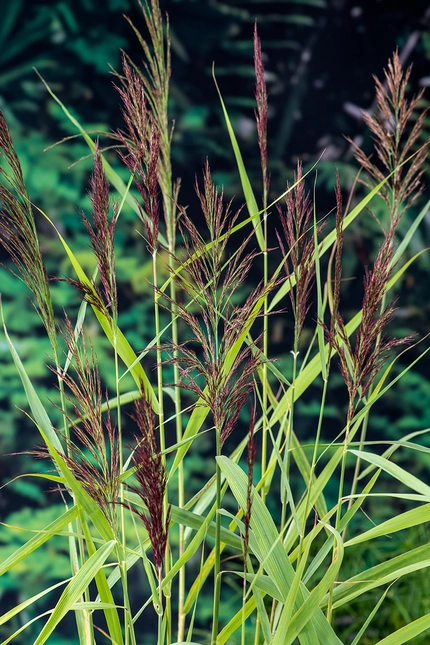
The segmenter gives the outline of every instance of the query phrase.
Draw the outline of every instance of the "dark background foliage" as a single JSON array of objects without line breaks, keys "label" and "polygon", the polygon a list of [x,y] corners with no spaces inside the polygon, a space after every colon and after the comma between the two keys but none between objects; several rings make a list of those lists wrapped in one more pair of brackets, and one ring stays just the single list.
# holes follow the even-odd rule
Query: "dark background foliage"
[{"label": "dark background foliage", "polygon": [[[212,63],[258,196],[260,175],[255,117],[252,35],[256,19],[264,53],[269,97],[269,161],[273,198],[286,187],[299,157],[307,168],[325,150],[318,177],[318,211],[322,215],[332,208],[335,167],[339,168],[342,187],[347,196],[357,170],[346,134],[370,152],[372,144],[363,124],[360,108],[372,109],[374,98],[372,73],[379,75],[396,46],[406,61],[414,63],[410,86],[412,94],[430,83],[430,12],[427,1],[402,2],[395,0],[165,0],[160,3],[170,16],[172,41],[171,117],[175,122],[173,154],[174,175],[182,177],[181,203],[195,210],[194,179],[208,155],[216,182],[224,185],[227,197],[237,195],[236,206],[241,204],[241,188],[212,77]],[[104,134],[123,125],[110,68],[120,69],[122,47],[137,63],[143,58],[138,42],[122,13],[143,29],[139,5],[133,0],[13,0],[0,1],[0,105],[10,125],[31,199],[45,211],[69,240],[85,268],[94,266],[77,207],[88,208],[86,190],[92,162],[86,144],[78,137],[44,152],[46,147],[77,132],[32,69],[36,67],[61,100],[87,129],[99,133],[102,147],[112,143]],[[117,236],[121,326],[137,351],[153,337],[149,293],[150,268],[144,242],[136,233],[135,215],[125,208]],[[46,363],[49,344],[40,336],[42,326],[29,300],[27,287],[1,268],[0,281],[5,317],[27,370],[43,399],[55,397]],[[430,384],[428,370],[421,366],[404,379],[401,392],[390,394],[376,408],[371,429],[379,439],[394,440],[408,432],[430,427]],[[0,338],[0,455],[31,449],[38,438],[33,428],[18,409],[27,405],[4,338]],[[348,231],[344,271],[347,278],[342,299],[345,318],[357,311],[362,295],[362,266],[372,262],[381,237],[376,221],[367,214]],[[0,491],[0,520],[19,526],[45,527],[55,516],[51,497],[31,479],[20,479]],[[428,262],[425,255],[402,283],[395,322],[398,335],[416,332],[421,336],[429,331]],[[67,574],[67,559],[60,543],[54,557],[36,558],[0,582],[0,602],[17,603],[24,584],[34,592]],[[42,220],[39,226],[48,273],[62,276],[70,270],[52,232]],[[271,343],[281,369],[290,370],[290,329],[288,322],[273,320]],[[32,472],[37,468],[27,455],[0,458],[3,485],[21,472]],[[311,393],[298,405],[303,435],[313,435],[319,405]],[[336,435],[345,391],[340,378],[329,406],[328,439]],[[66,306],[71,318],[80,300],[68,284],[52,283],[59,313]],[[0,560],[7,556],[27,535],[0,527]],[[389,600],[398,615],[415,617],[416,606],[413,595],[407,591]],[[109,387],[109,349],[95,326],[91,330],[106,383]],[[430,245],[428,216],[417,234],[411,254]],[[426,478],[428,459],[423,452],[405,465],[420,477]],[[198,485],[198,475],[204,456],[189,459],[190,495]],[[128,173],[119,165],[115,150],[106,153],[126,181]],[[373,519],[383,520],[385,510],[375,504]],[[424,574],[415,581],[426,597]],[[374,204],[375,215],[383,217],[383,205]],[[410,222],[423,202],[419,203],[407,216]],[[357,619],[351,607],[350,623]],[[424,126],[428,137],[430,117]]]}]

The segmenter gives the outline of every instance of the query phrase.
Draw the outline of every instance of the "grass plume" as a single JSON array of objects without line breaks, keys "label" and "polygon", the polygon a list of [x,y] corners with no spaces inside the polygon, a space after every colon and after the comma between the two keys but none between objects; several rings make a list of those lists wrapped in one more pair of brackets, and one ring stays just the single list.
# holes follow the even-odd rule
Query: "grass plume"
[{"label": "grass plume", "polygon": [[148,532],[160,584],[162,580],[171,509],[169,508],[166,517],[163,517],[163,501],[165,496],[167,484],[167,477],[161,454],[157,446],[155,417],[151,405],[142,389],[141,398],[135,402],[135,412],[132,418],[139,429],[139,434],[135,435],[136,444],[132,454],[133,463],[136,469],[135,475],[138,485],[130,485],[130,489],[138,495],[144,503],[147,513],[132,508],[141,518]]},{"label": "grass plume", "polygon": [[71,322],[66,315],[64,336],[68,350],[71,353],[75,376],[60,370],[58,375],[69,391],[68,399],[72,405],[74,416],[67,414],[67,421],[72,429],[74,438],[68,442],[70,450],[68,456],[63,457],[76,478],[99,506],[105,515],[115,533],[117,532],[117,517],[116,508],[118,503],[120,483],[119,452],[121,448],[117,430],[112,421],[110,410],[103,414],[104,400],[96,357],[92,347],[88,350],[84,334],[81,332],[80,337],[76,338]]},{"label": "grass plume", "polygon": [[[52,537],[69,536],[74,576],[33,641],[39,645],[60,634],[59,621],[70,611],[78,616],[79,645],[95,644],[95,630],[117,645],[207,642],[216,645],[238,641],[275,645],[324,639],[327,643],[358,642],[376,614],[362,615],[359,629],[345,627],[345,613],[366,593],[429,566],[426,543],[370,566],[362,556],[362,548],[374,556],[373,539],[429,522],[426,484],[393,460],[397,449],[425,454],[420,432],[392,442],[381,455],[366,438],[367,417],[372,407],[410,368],[395,377],[380,374],[393,349],[410,340],[387,333],[396,309],[388,290],[400,277],[394,273],[399,220],[423,190],[424,147],[415,152],[426,113],[413,120],[422,94],[409,100],[406,93],[411,71],[403,72],[396,52],[382,81],[376,80],[377,112],[364,118],[376,142],[373,158],[356,146],[355,153],[368,185],[389,207],[372,265],[365,268],[360,314],[348,321],[343,307],[342,257],[347,246],[343,230],[371,205],[369,193],[351,210],[343,205],[341,181],[336,174],[334,230],[327,234],[320,225],[318,201],[307,192],[302,164],[298,161],[292,186],[269,207],[268,97],[261,44],[255,27],[254,52],[257,137],[263,183],[262,207],[259,212],[241,155],[235,150],[250,217],[217,187],[208,160],[196,185],[197,215],[178,202],[179,183],[172,180],[171,157],[172,129],[167,110],[171,70],[169,24],[156,0],[140,3],[147,32],[146,39],[135,30],[146,59],[142,70],[124,53],[122,71],[116,78],[125,126],[113,136],[122,145],[118,161],[134,183],[147,246],[141,261],[152,266],[153,328],[149,345],[138,358],[123,334],[114,237],[120,208],[110,195],[108,180],[115,175],[96,142],[90,188],[91,214],[82,216],[101,279],[90,283],[71,248],[59,237],[79,279],[67,277],[96,309],[94,319],[112,346],[113,399],[103,389],[96,354],[81,329],[92,310],[82,305],[75,328],[66,313],[64,335],[68,356],[63,367],[57,356],[53,370],[59,382],[67,452],[62,476],[45,475],[66,487],[66,511],[0,563],[0,574],[7,573]],[[6,123],[0,115],[1,186],[0,238],[30,290],[54,348],[58,331],[30,202]],[[338,361],[348,392],[348,405],[336,407],[336,418],[345,421],[342,433],[330,443],[321,441],[330,424],[326,401],[333,360]],[[376,486],[385,474],[400,503],[389,519],[368,529],[354,519],[360,509],[367,513],[373,494],[386,495]],[[49,416],[10,337],[6,336],[36,423],[44,437],[52,431]],[[293,340],[282,337],[282,361],[272,361],[271,312],[284,297],[289,310],[276,313],[290,318]],[[38,594],[2,615],[0,623],[20,617],[13,639],[34,623],[24,621],[24,612],[44,595]],[[425,614],[405,627],[410,641],[430,626]],[[133,447],[125,443],[124,406],[132,404]],[[342,510],[352,457],[356,460],[347,512]],[[140,517],[149,537],[127,531],[136,514]],[[154,349],[156,376],[145,376],[149,350]],[[145,634],[153,609],[157,613],[158,635]],[[160,287],[159,264],[167,257],[169,280]],[[390,635],[389,627],[380,642],[404,639],[403,627]],[[323,386],[316,416],[310,388]],[[334,247],[324,286],[324,252]],[[370,463],[369,477],[362,484],[360,459]],[[125,389],[130,371],[140,386],[137,391]],[[278,202],[278,232],[269,214]],[[422,213],[406,232],[406,247]],[[104,610],[105,622],[99,628],[96,609]],[[292,379],[284,366],[293,354]],[[269,248],[269,240],[277,235],[279,247]],[[170,314],[166,325],[159,304]],[[250,414],[248,433],[242,421]]]},{"label": "grass plume", "polygon": [[4,114],[0,111],[0,176],[1,180],[0,187],[0,242],[9,255],[16,267],[20,278],[25,282],[35,298],[36,307],[54,350],[57,354],[57,349],[54,314],[47,273],[41,252],[31,204],[24,181],[20,162],[14,148],[9,129]]}]

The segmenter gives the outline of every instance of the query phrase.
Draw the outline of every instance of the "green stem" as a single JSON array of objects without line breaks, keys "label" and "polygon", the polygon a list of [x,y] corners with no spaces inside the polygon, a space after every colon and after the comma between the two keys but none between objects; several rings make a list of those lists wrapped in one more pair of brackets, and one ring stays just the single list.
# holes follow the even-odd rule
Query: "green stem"
[{"label": "green stem", "polygon": [[260,620],[259,616],[257,616],[255,626],[254,641],[254,645],[259,645],[260,641]]},{"label": "green stem", "polygon": [[[124,484],[120,483],[119,491],[120,501],[120,538],[121,548],[118,552],[118,556],[124,604],[124,615],[125,645],[128,645],[130,636],[132,645],[136,645],[136,642],[128,593],[128,585],[126,561],[126,539],[125,516],[125,507]],[[118,463],[120,475],[124,468],[122,444],[122,427],[119,382],[119,358],[117,348],[117,316],[115,311],[113,318],[114,357],[115,365],[115,371],[117,406],[117,421],[118,443]],[[112,451],[114,446],[109,446]]]},{"label": "green stem", "polygon": [[[288,422],[286,432],[286,437],[284,457],[284,472],[282,476],[288,480],[290,465],[290,451],[291,437],[293,425],[294,405],[294,395],[297,372],[297,362],[298,350],[297,351],[298,342],[295,338],[293,354],[293,374],[291,387],[292,391],[291,404],[288,416]],[[287,499],[287,480],[282,489],[282,500],[281,523],[281,533],[285,526],[286,519]]]},{"label": "green stem", "polygon": [[299,564],[302,552],[307,519],[310,507],[311,494],[315,472],[317,458],[322,426],[326,398],[328,386],[328,372],[326,377],[323,382],[323,390],[322,394],[316,436],[310,470],[308,487],[307,488],[307,493],[305,505],[305,510],[303,519],[302,534],[300,537],[299,550]]},{"label": "green stem", "polygon": [[[352,497],[355,493],[357,485],[361,462],[360,458],[357,458],[355,465],[352,484],[350,493],[351,497],[348,503],[348,511],[353,502]],[[364,418],[360,436],[359,450],[362,452],[366,438],[370,411],[369,408]],[[380,309],[381,315],[385,308],[386,294],[384,293],[381,303]],[[380,344],[382,336],[382,332],[380,332],[376,341],[376,349]],[[373,384],[371,384],[368,393],[368,399],[371,395],[373,390]],[[343,538],[345,540],[346,526],[343,533]]]},{"label": "green stem", "polygon": [[343,447],[343,452],[342,457],[340,478],[339,485],[338,502],[336,514],[335,526],[336,530],[338,530],[341,518],[342,504],[343,491],[345,480],[346,463],[347,451],[349,443],[350,421],[348,416]]},{"label": "green stem", "polygon": [[133,645],[137,645],[132,618],[131,608],[128,591],[128,585],[126,559],[124,545],[120,544],[117,554],[118,556],[119,566],[121,581],[123,591],[124,607],[124,619],[125,645],[126,645],[130,642]]},{"label": "green stem", "polygon": [[[267,416],[268,387],[267,378],[268,372],[267,367],[267,363],[263,363],[262,411],[263,426],[262,427],[262,440],[261,467],[262,477],[264,477],[267,466],[267,445],[268,439]],[[263,352],[265,357],[268,358],[268,333],[269,329],[268,324],[268,295],[266,294],[263,305]],[[265,212],[263,226],[264,241],[263,264],[263,274],[264,286],[266,287],[268,283],[268,263],[267,240],[267,215]],[[267,488],[263,486],[261,493],[262,498],[264,503]],[[266,207],[267,198],[266,193],[266,189],[264,189],[264,207]]]},{"label": "green stem", "polygon": [[[71,534],[68,539],[69,545],[69,556],[72,574],[76,575],[80,568],[79,564],[77,542],[82,562],[85,554],[84,539],[80,536],[77,541],[73,533],[83,534],[80,529],[78,520],[68,525],[68,529]],[[52,343],[54,354],[54,360],[58,376],[58,382],[63,420],[64,435],[66,438],[66,453],[70,457],[70,432],[66,414],[67,412],[67,403],[65,393],[63,380],[60,376],[61,368],[59,357],[58,344]],[[87,643],[90,645],[94,644],[94,637],[91,614],[87,611],[82,612],[76,612],[76,620],[80,643]],[[84,593],[84,599],[89,600],[87,596],[88,590]],[[74,498],[72,503],[76,504]],[[66,502],[66,511],[68,507]]]},{"label": "green stem", "polygon": [[[165,465],[165,457],[164,453],[166,445],[165,440],[164,417],[163,394],[163,380],[161,360],[161,352],[159,346],[160,338],[159,340],[160,332],[159,309],[158,301],[159,297],[156,291],[155,293],[154,300],[154,310],[155,332],[157,343],[156,355],[157,359],[157,382],[159,405],[159,423],[160,445],[160,450],[163,454],[163,460]],[[152,256],[153,260],[153,277],[155,288],[157,285],[157,276],[156,255],[156,251],[154,251]],[[165,501],[166,506],[165,510],[167,511],[167,497]]]},{"label": "green stem", "polygon": [[[350,424],[351,414],[350,415],[352,403],[351,400],[348,410],[348,415],[343,446],[343,451],[341,465],[341,469],[339,485],[338,501],[335,522],[335,528],[338,532],[341,520],[342,502],[344,484],[345,480],[346,462],[347,451],[349,443]],[[330,586],[327,610],[327,619],[330,624],[332,617],[332,603],[334,583]],[[333,555],[333,561],[334,559],[334,553]]]},{"label": "green stem", "polygon": [[[348,503],[348,510],[351,508],[353,500],[352,497],[355,494],[357,486],[361,462],[361,459],[358,457],[355,463],[352,485],[351,486],[351,493],[350,491],[351,498]],[[364,443],[366,439],[368,425],[369,415],[369,409],[364,417],[360,436],[358,450],[362,451],[364,447]],[[369,396],[371,395],[372,387],[369,387]],[[346,526],[343,533],[343,538],[345,539]]]},{"label": "green stem", "polygon": [[[178,576],[178,631],[177,638],[178,642],[183,642],[185,633],[185,615],[183,611],[185,600],[185,566],[180,569]],[[180,388],[175,386],[175,396],[174,400],[175,414],[176,440],[178,444],[182,439],[182,424],[181,403]],[[171,316],[172,340],[175,347],[178,343],[178,331],[176,311],[175,307],[176,297],[176,283],[172,281],[170,287],[170,295],[172,302]],[[182,460],[178,467],[178,507],[183,508],[185,501],[185,488],[184,465]],[[185,549],[185,526],[181,523],[179,526],[179,545],[178,543],[179,558],[181,558]],[[179,383],[179,371],[177,361],[173,363],[174,374],[174,383]],[[174,358],[179,353],[174,349]]]},{"label": "green stem", "polygon": [[158,613],[158,620],[157,641],[157,645],[163,645],[164,638],[163,621],[163,611],[161,610],[163,606],[162,580],[162,571],[158,571],[158,576],[159,600],[160,610]]},{"label": "green stem", "polygon": [[[161,361],[161,351],[159,347],[160,337],[159,305],[158,302],[159,297],[158,293],[154,290],[154,312],[155,332],[157,340],[157,347],[156,351],[157,363],[157,381],[159,408],[159,425],[160,451],[162,454],[163,464],[166,468],[166,461],[165,450],[166,446],[164,420],[163,387],[163,373]],[[171,624],[169,612],[170,608],[170,604],[166,596],[166,606],[165,615],[167,627],[167,643],[171,642]],[[157,287],[157,262],[156,264],[157,254],[155,248],[152,255],[153,263],[153,274],[154,286]],[[165,519],[168,514],[168,494],[166,490],[163,500],[163,513]],[[167,538],[165,562],[165,572],[168,573],[169,569],[169,541]]]},{"label": "green stem", "polygon": [[[217,641],[219,616],[219,610],[221,583],[220,568],[220,545],[221,541],[220,537],[221,521],[221,517],[219,511],[221,507],[221,471],[217,461],[216,464],[216,511],[215,520],[216,524],[215,535],[215,551],[214,574],[214,594],[213,617],[212,635],[211,640],[211,645],[216,645]],[[220,435],[220,431],[216,428],[216,455],[220,456],[221,452]]]}]

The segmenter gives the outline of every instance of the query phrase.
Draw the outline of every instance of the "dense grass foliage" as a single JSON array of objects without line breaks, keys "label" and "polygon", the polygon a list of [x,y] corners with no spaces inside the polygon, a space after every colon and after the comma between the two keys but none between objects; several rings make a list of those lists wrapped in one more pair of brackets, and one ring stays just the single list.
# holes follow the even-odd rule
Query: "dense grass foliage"
[{"label": "dense grass foliage", "polygon": [[[32,201],[4,114],[0,112],[0,242],[15,267],[11,281],[27,285],[46,332],[46,353],[40,355],[40,367],[58,388],[55,401],[46,399],[34,386],[19,342],[8,330],[8,315],[2,311],[4,338],[25,393],[27,414],[39,435],[38,445],[25,445],[37,466],[16,481],[22,485],[37,477],[53,490],[49,521],[16,513],[1,530],[16,539],[0,567],[7,591],[24,567],[49,562],[39,587],[24,585],[18,598],[6,592],[0,623],[3,643],[61,643],[68,632],[79,645],[111,642],[117,645],[258,643],[311,645],[424,643],[430,620],[425,597],[412,593],[414,583],[430,564],[426,526],[430,512],[428,483],[401,465],[405,455],[428,455],[426,427],[405,428],[404,436],[368,440],[373,409],[391,396],[399,380],[408,378],[428,349],[425,339],[395,328],[396,290],[422,252],[406,254],[429,205],[406,217],[422,192],[427,147],[422,93],[411,98],[407,92],[411,69],[403,69],[398,52],[393,54],[382,79],[376,79],[376,106],[363,117],[374,140],[374,154],[369,156],[351,140],[364,198],[346,192],[336,171],[331,211],[322,211],[318,204],[318,160],[308,169],[299,162],[282,195],[272,198],[268,128],[269,107],[263,56],[257,27],[254,32],[255,114],[261,173],[258,185],[251,179],[215,75],[215,80],[245,203],[237,206],[214,181],[208,160],[196,180],[197,212],[181,201],[181,186],[172,169],[173,126],[168,111],[171,69],[170,27],[156,0],[141,5],[147,36],[135,30],[143,51],[143,67],[124,52],[121,72],[114,77],[124,125],[108,135],[119,156],[110,164],[100,141],[84,130],[50,88],[50,94],[89,147],[94,166],[89,183],[90,208],[81,214],[90,251],[75,248],[51,216]],[[148,338],[123,334],[121,256],[118,252],[125,203],[133,211],[140,243],[136,264],[142,286],[140,308],[152,332]],[[353,222],[366,217],[373,223],[378,246],[371,265],[363,267],[362,299],[350,317],[343,306],[346,291],[344,238]],[[62,266],[55,279],[47,269],[38,230],[48,226]],[[78,311],[56,300],[59,280],[82,297]],[[110,368],[101,370],[96,345],[101,332]],[[285,361],[274,355],[272,337],[280,327]],[[374,508],[383,499],[387,515],[373,522]],[[307,415],[307,406],[318,396],[317,411]],[[331,392],[341,392],[341,403],[333,405]]]}]

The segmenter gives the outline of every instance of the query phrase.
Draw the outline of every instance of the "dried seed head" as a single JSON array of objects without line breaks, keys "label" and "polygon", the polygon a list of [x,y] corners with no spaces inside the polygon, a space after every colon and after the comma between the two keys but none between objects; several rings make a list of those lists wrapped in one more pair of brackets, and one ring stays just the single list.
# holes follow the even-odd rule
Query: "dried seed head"
[{"label": "dried seed head", "polygon": [[260,151],[261,163],[264,191],[267,196],[269,188],[269,178],[267,170],[268,153],[267,150],[267,131],[268,109],[267,92],[264,67],[262,57],[261,42],[257,32],[257,26],[255,23],[254,34],[254,60],[256,81],[255,92],[255,96],[257,104],[257,108],[255,114],[257,125],[258,142]]},{"label": "dried seed head", "polygon": [[147,530],[151,545],[155,564],[161,578],[167,542],[170,517],[170,507],[166,517],[163,518],[163,502],[167,486],[167,476],[161,453],[157,446],[156,437],[155,418],[150,401],[148,400],[142,387],[142,396],[135,404],[135,413],[133,418],[139,429],[141,435],[135,435],[136,443],[132,457],[133,463],[136,468],[136,478],[139,486],[129,486],[142,500],[148,513],[133,509],[141,518]]},{"label": "dried seed head", "polygon": [[0,111],[0,159],[5,161],[6,165],[0,165],[0,177],[2,181],[0,185],[0,242],[7,252],[18,270],[19,275],[33,293],[37,310],[45,327],[53,349],[57,352],[57,346],[55,322],[47,274],[41,253],[32,209],[25,185],[20,163],[15,151],[12,140],[4,114]]},{"label": "dried seed head", "polygon": [[410,341],[410,337],[398,339],[384,337],[384,331],[394,314],[394,303],[385,304],[385,297],[393,268],[394,246],[394,236],[398,220],[392,220],[383,243],[379,250],[372,270],[365,268],[364,293],[362,304],[362,319],[356,334],[354,348],[349,339],[344,322],[338,311],[340,297],[341,257],[343,242],[341,194],[339,180],[337,176],[336,187],[337,212],[336,217],[336,236],[337,244],[333,298],[333,303],[330,328],[324,325],[329,346],[338,353],[340,369],[349,393],[348,421],[352,420],[358,403],[366,397],[373,382],[392,348]]},{"label": "dried seed head", "polygon": [[[186,306],[173,302],[163,294],[165,299],[175,306],[175,313],[185,321],[192,335],[190,339],[181,345],[171,344],[163,347],[171,352],[171,358],[165,362],[177,364],[181,380],[175,384],[195,393],[200,400],[211,409],[215,427],[220,436],[221,445],[227,440],[237,423],[241,410],[254,388],[254,375],[263,358],[257,346],[244,346],[231,363],[231,353],[246,328],[257,316],[258,304],[273,286],[272,282],[257,285],[242,305],[235,305],[231,302],[235,292],[244,281],[256,254],[252,252],[246,253],[247,238],[239,247],[232,258],[226,261],[227,243],[238,215],[230,215],[230,204],[224,209],[222,196],[212,182],[208,164],[205,165],[203,190],[196,189],[209,233],[210,243],[206,244],[201,234],[189,218],[186,212],[182,210],[180,224],[183,235],[187,269],[193,280],[182,279],[179,271],[175,276],[193,304],[198,308],[200,316],[190,312]],[[191,345],[198,347],[196,352]]]},{"label": "dried seed head", "polygon": [[116,505],[118,501],[120,483],[119,454],[120,447],[117,430],[112,422],[109,407],[105,416],[103,413],[103,405],[104,401],[95,353],[91,347],[89,353],[83,332],[77,339],[70,321],[66,315],[64,337],[72,359],[75,375],[60,369],[54,370],[70,391],[70,395],[65,394],[73,406],[74,418],[66,415],[67,420],[75,436],[82,448],[74,441],[68,441],[68,454],[64,458],[69,468],[88,493],[100,507],[114,530],[116,530]]},{"label": "dried seed head", "polygon": [[93,225],[82,212],[83,221],[90,236],[91,244],[96,257],[103,290],[104,300],[107,307],[111,307],[115,317],[117,314],[117,294],[115,269],[114,238],[117,210],[117,204],[113,205],[113,214],[109,220],[110,203],[109,196],[109,185],[103,169],[102,160],[97,142],[94,157],[94,168],[90,183],[90,198],[93,210],[92,215]]},{"label": "dried seed head", "polygon": [[[283,239],[278,233],[278,239],[281,250],[285,258],[285,269],[289,279],[295,278],[295,287],[291,286],[289,293],[295,322],[294,337],[295,347],[299,340],[310,305],[310,297],[315,273],[314,250],[314,241],[311,223],[313,211],[313,206],[310,196],[306,191],[301,162],[299,160],[294,178],[295,187],[288,192],[285,199],[286,205],[286,211],[278,206],[278,212],[282,227]],[[319,225],[317,235],[321,232],[323,227]]]},{"label": "dried seed head", "polygon": [[373,135],[375,151],[383,169],[379,168],[364,151],[352,142],[356,158],[376,184],[383,180],[386,172],[393,173],[379,193],[386,203],[391,215],[391,219],[399,219],[404,211],[411,205],[423,190],[422,177],[424,172],[422,167],[427,155],[428,141],[420,147],[410,162],[400,167],[412,154],[421,134],[427,109],[415,116],[424,89],[409,101],[405,95],[411,71],[411,67],[403,71],[397,50],[388,63],[388,69],[384,71],[385,75],[384,83],[374,75],[377,107],[375,114],[363,113],[364,120]]},{"label": "dried seed head", "polygon": [[119,154],[133,176],[143,203],[138,202],[141,218],[145,225],[148,244],[152,254],[156,251],[158,244],[159,222],[158,171],[160,152],[160,134],[154,123],[153,118],[149,110],[145,93],[145,85],[142,78],[130,65],[125,56],[123,59],[124,85],[117,88],[121,98],[123,106],[122,110],[127,129],[127,133],[118,132],[117,135],[124,145],[126,152]]}]

